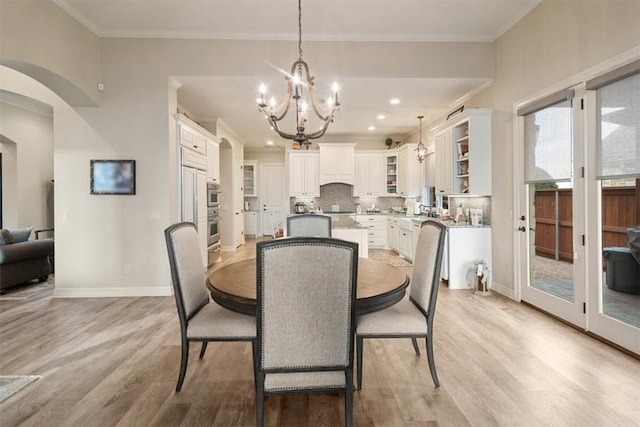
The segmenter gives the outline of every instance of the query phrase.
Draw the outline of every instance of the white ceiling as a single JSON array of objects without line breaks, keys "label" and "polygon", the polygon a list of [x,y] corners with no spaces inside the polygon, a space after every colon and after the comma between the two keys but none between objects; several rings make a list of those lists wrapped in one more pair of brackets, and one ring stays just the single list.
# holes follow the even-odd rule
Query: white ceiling
[{"label": "white ceiling", "polygon": [[[303,49],[305,41],[494,41],[543,0],[303,0],[302,7]],[[53,0],[63,9],[101,37],[136,37],[191,38],[237,40],[297,40],[297,2],[289,0]],[[451,109],[457,100],[491,83],[485,76],[481,78],[361,78],[351,76],[340,79],[342,105],[327,133],[332,136],[341,135],[384,138],[391,135],[404,135],[417,129],[417,115],[425,115],[425,123]],[[198,77],[176,76],[183,85],[178,91],[178,101],[199,121],[209,121],[221,118],[247,142],[247,146],[262,147],[267,139],[281,141],[268,127],[255,102],[259,82],[273,83],[272,92],[284,94],[284,79],[273,69],[273,75],[262,77]],[[402,105],[391,108],[389,104],[389,93],[402,99]],[[305,56],[314,74],[314,59]],[[380,122],[374,118],[385,113],[386,119]],[[375,131],[366,130],[369,125],[377,126]],[[277,64],[288,70],[291,64]],[[317,86],[324,83],[318,75]]]}]

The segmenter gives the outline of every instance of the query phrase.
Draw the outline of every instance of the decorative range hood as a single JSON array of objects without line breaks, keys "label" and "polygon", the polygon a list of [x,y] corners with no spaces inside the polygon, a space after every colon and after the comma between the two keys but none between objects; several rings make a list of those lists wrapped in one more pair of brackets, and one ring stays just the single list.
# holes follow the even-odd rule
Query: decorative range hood
[{"label": "decorative range hood", "polygon": [[333,183],[342,183],[351,185],[355,185],[355,143],[318,143],[320,159],[319,172],[319,184],[322,185]]}]

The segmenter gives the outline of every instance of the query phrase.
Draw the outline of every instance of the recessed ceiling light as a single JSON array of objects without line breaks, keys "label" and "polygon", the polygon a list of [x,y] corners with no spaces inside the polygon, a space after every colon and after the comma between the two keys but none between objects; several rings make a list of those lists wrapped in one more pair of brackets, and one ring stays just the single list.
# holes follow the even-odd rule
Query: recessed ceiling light
[{"label": "recessed ceiling light", "polygon": [[274,144],[275,143],[271,140],[267,140],[266,143],[267,146],[273,146]]},{"label": "recessed ceiling light", "polygon": [[380,115],[377,116],[377,119],[380,120],[384,120],[386,118],[385,115],[380,114]]},{"label": "recessed ceiling light", "polygon": [[390,104],[394,105],[398,105],[400,102],[401,101],[397,98],[393,98],[390,100]]},{"label": "recessed ceiling light", "polygon": [[375,127],[374,126],[370,126],[369,125],[368,130],[371,131],[375,130]]}]

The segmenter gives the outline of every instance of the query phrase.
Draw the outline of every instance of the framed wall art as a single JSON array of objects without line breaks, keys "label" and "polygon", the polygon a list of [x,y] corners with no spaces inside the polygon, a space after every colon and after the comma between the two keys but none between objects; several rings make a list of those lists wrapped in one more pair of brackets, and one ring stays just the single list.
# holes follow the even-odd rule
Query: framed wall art
[{"label": "framed wall art", "polygon": [[95,195],[136,195],[136,179],[135,174],[136,164],[136,160],[90,160],[90,194]]}]

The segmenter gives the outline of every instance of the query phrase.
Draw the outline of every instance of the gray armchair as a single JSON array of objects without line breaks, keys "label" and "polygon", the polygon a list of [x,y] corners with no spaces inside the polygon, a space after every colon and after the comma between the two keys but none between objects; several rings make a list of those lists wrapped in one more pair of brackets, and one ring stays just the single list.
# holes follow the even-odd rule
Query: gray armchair
[{"label": "gray armchair", "polygon": [[331,217],[325,215],[311,214],[300,214],[287,217],[287,236],[290,237],[300,236],[315,237],[331,237]]},{"label": "gray armchair", "polygon": [[353,355],[358,252],[358,244],[337,239],[312,237],[294,237],[286,239],[258,242],[257,247],[257,339],[255,352],[257,425],[264,425],[264,395],[277,394],[323,392],[345,392],[345,421],[347,426],[352,426],[353,398]]},{"label": "gray armchair", "polygon": [[176,390],[180,392],[185,376],[188,362],[189,346],[190,342],[201,342],[200,359],[204,356],[209,341],[249,341],[255,344],[256,330],[255,319],[251,316],[236,313],[209,302],[209,296],[205,283],[205,276],[199,246],[197,233],[194,223],[182,222],[169,227],[164,231],[169,258],[173,285],[180,326],[182,347],[181,354],[181,365]]},{"label": "gray armchair", "polygon": [[420,355],[417,338],[426,338],[427,359],[434,384],[439,387],[433,352],[433,322],[435,314],[442,258],[446,231],[446,227],[438,222],[432,221],[425,221],[419,235],[410,287],[410,297],[402,300],[398,303],[384,310],[365,315],[359,316],[356,332],[357,348],[358,390],[362,385],[362,359],[364,338],[411,338],[416,354]]}]

